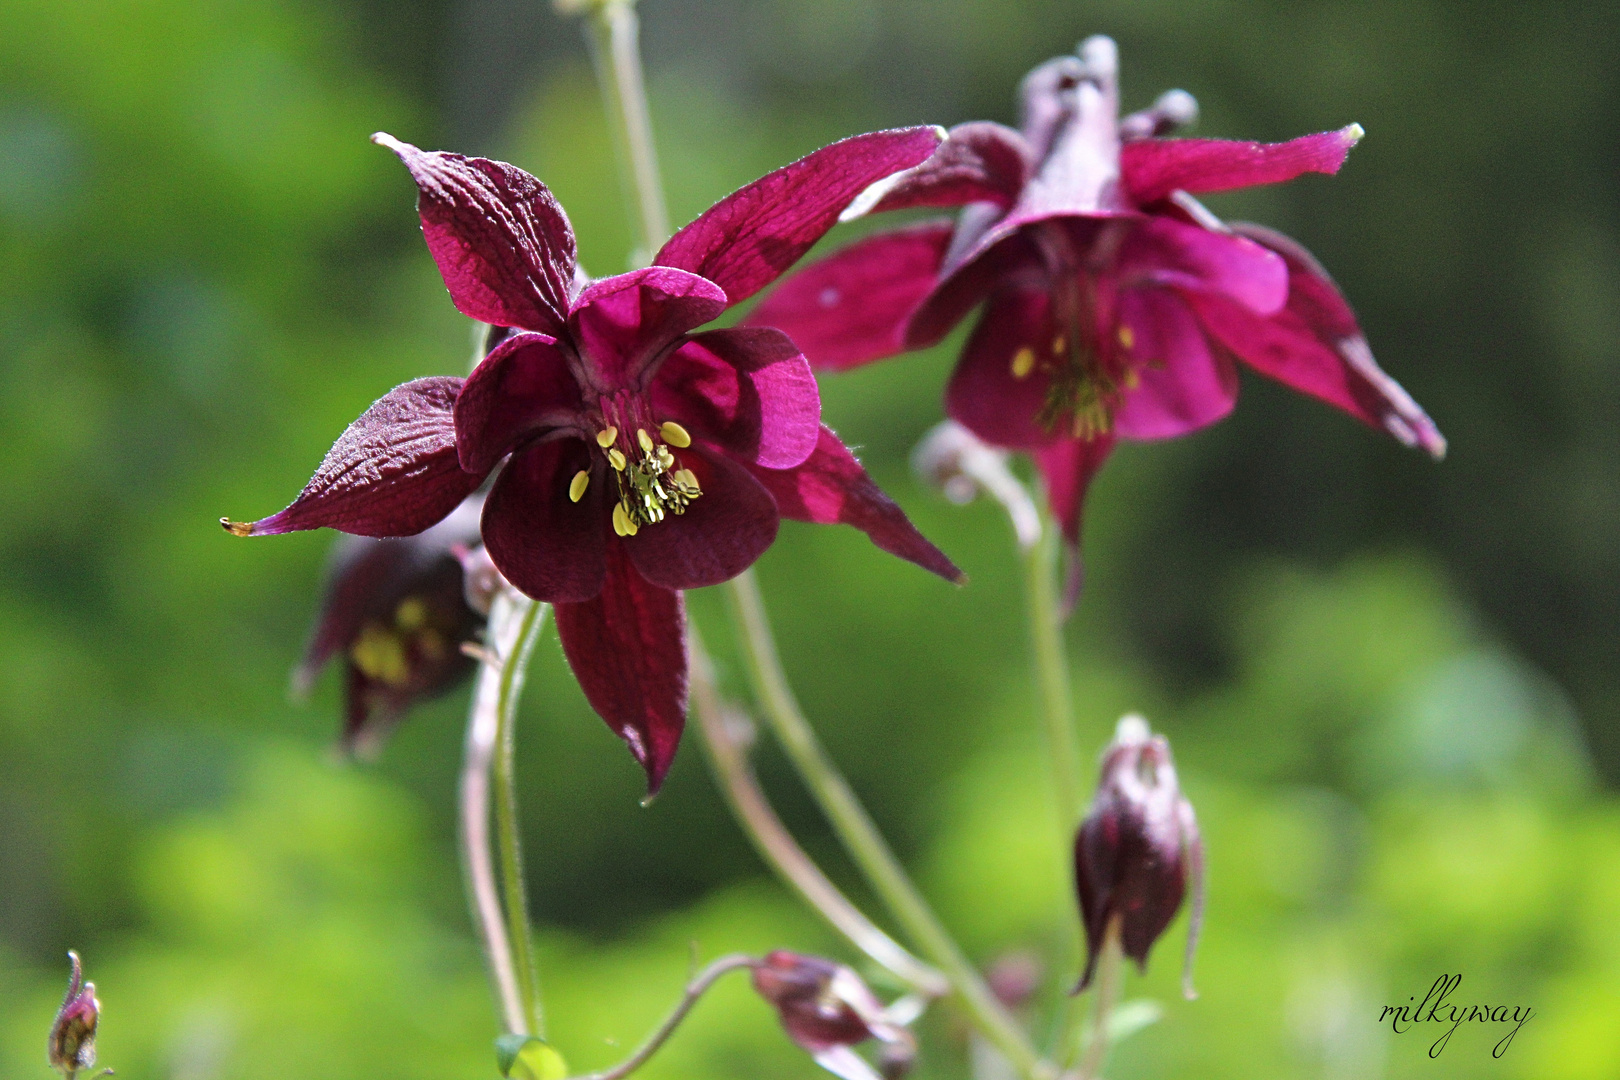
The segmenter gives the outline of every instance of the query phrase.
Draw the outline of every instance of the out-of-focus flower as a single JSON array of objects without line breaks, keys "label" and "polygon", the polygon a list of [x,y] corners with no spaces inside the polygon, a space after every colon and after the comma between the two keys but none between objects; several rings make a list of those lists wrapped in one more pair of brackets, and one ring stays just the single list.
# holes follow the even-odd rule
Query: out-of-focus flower
[{"label": "out-of-focus flower", "polygon": [[848,967],[822,958],[780,950],[769,953],[753,971],[753,984],[758,993],[777,1008],[782,1023],[790,1038],[813,1056],[816,1063],[846,1080],[877,1080],[878,1074],[852,1047],[874,1037],[883,1043],[883,1077],[897,1077],[908,1070],[915,1054],[915,1042],[910,1032],[894,1020],[859,975]]},{"label": "out-of-focus flower", "polygon": [[1118,439],[1148,440],[1180,436],[1226,416],[1236,402],[1236,360],[1441,457],[1446,443],[1422,409],[1377,366],[1347,303],[1319,264],[1296,243],[1269,230],[1220,222],[1193,195],[1283,181],[1307,172],[1335,173],[1363,132],[1358,125],[1277,144],[1159,137],[1196,115],[1192,96],[1173,90],[1150,109],[1118,120],[1116,48],[1108,37],[1092,37],[1073,55],[1041,64],[1022,83],[1023,131],[987,122],[960,124],[930,160],[863,193],[844,216],[917,206],[966,206],[955,222],[930,222],[876,234],[794,274],[757,308],[750,320],[784,329],[817,367],[838,370],[939,342],[969,311],[985,306],[946,390],[947,413],[993,445],[1030,451],[1045,477],[1051,507],[1072,546],[1078,544],[1084,492]]},{"label": "out-of-focus flower", "polygon": [[476,639],[485,619],[465,599],[463,569],[455,550],[476,541],[481,500],[474,496],[437,525],[413,537],[388,539],[341,536],[333,550],[324,599],[304,659],[293,675],[294,693],[304,695],[327,663],[341,655],[346,675],[343,744],[347,751],[370,754],[414,704],[446,692],[468,677],[476,665],[459,647]]},{"label": "out-of-focus flower", "polygon": [[1184,900],[1190,876],[1194,892],[1187,945],[1184,993],[1192,998],[1191,962],[1201,920],[1203,851],[1194,811],[1179,789],[1168,741],[1151,733],[1141,716],[1124,716],[1103,758],[1098,791],[1075,840],[1075,875],[1089,958],[1075,992],[1085,989],[1092,979],[1111,923],[1117,922],[1122,951],[1144,969],[1151,946],[1165,930]]},{"label": "out-of-focus flower", "polygon": [[239,536],[328,527],[368,536],[409,536],[437,523],[505,460],[486,501],[481,528],[488,555],[512,586],[553,605],[564,651],[591,705],[628,744],[657,790],[673,758],[686,715],[686,658],[682,590],[724,582],[750,566],[775,538],[780,518],[855,525],[881,547],[954,581],[961,576],[947,558],[921,536],[820,418],[819,392],[807,362],[784,333],[763,327],[694,331],[771,282],[822,236],[853,197],[874,181],[927,159],[943,137],[936,128],[913,128],[861,135],[822,149],[735,192],[673,236],[648,268],[588,283],[578,271],[573,232],[560,205],[537,179],[506,163],[421,150],[382,134],[374,138],[400,156],[418,185],[422,229],[453,300],[464,315],[512,329],[465,380],[441,376],[408,383],[383,396],[342,435],[299,497],[286,510],[254,523],[224,523]]},{"label": "out-of-focus flower", "polygon": [[99,1003],[95,996],[95,983],[84,982],[80,958],[76,952],[69,951],[71,969],[70,980],[66,995],[51,1028],[48,1041],[49,1064],[70,1080],[79,1072],[92,1068],[96,1060],[95,1038],[99,1021]]},{"label": "out-of-focus flower", "polygon": [[1039,514],[1027,488],[1013,473],[1009,466],[1007,452],[985,443],[963,426],[947,419],[931,429],[912,451],[912,466],[919,477],[959,505],[970,503],[982,490],[1000,503],[1007,512],[1020,547],[1027,551],[1039,541],[1041,528]]}]

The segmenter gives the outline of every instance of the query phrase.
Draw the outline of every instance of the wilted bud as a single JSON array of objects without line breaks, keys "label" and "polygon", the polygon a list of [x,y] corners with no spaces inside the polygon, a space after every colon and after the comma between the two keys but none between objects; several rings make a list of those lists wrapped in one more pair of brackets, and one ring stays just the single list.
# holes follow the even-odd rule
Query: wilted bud
[{"label": "wilted bud", "polygon": [[878,1080],[878,1074],[851,1047],[873,1037],[885,1043],[882,1061],[885,1077],[898,1077],[909,1069],[916,1047],[910,1032],[894,1021],[864,981],[851,968],[826,959],[779,950],[768,954],[753,973],[753,984],[758,993],[777,1008],[783,1025],[792,1040],[811,1054],[818,1064],[846,1080]]},{"label": "wilted bud", "polygon": [[81,961],[77,953],[70,950],[71,975],[67,993],[51,1028],[48,1044],[49,1063],[71,1080],[77,1072],[92,1068],[96,1060],[95,1039],[99,1016],[99,1003],[96,998],[94,984],[83,982]]},{"label": "wilted bud", "polygon": [[383,540],[343,536],[334,547],[324,600],[305,658],[293,675],[294,692],[305,694],[324,665],[341,653],[347,669],[344,747],[352,752],[370,753],[413,704],[449,690],[473,672],[476,662],[461,652],[461,643],[476,639],[485,619],[466,601],[463,566],[453,551],[477,542],[481,499],[475,495],[442,522],[417,536]]},{"label": "wilted bud", "polygon": [[1122,951],[1144,969],[1151,946],[1171,922],[1186,893],[1189,876],[1193,879],[1194,898],[1189,927],[1184,992],[1192,998],[1191,961],[1202,913],[1202,847],[1192,806],[1180,793],[1168,741],[1151,733],[1143,718],[1131,714],[1120,720],[1114,741],[1104,753],[1098,790],[1075,843],[1076,879],[1088,953],[1087,966],[1074,992],[1083,990],[1092,979],[1107,934],[1119,933]]},{"label": "wilted bud", "polygon": [[923,481],[941,490],[950,501],[959,505],[968,504],[982,491],[1001,503],[1008,513],[1021,548],[1027,550],[1039,541],[1041,527],[1037,509],[1026,487],[1011,471],[1007,452],[986,444],[965,427],[950,419],[934,426],[912,452],[912,468]]}]

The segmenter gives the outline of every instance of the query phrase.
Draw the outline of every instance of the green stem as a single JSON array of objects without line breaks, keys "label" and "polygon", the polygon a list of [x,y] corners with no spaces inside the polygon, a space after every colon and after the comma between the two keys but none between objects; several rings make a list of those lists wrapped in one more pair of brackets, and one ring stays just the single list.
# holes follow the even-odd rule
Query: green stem
[{"label": "green stem", "polygon": [[766,715],[788,755],[840,839],[879,896],[925,954],[950,980],[961,1004],[977,1026],[1023,1076],[1032,1080],[1051,1080],[1056,1070],[1042,1060],[1018,1025],[1004,1009],[918,891],[840,772],[825,752],[799,708],[786,681],[761,598],[751,570],[731,581],[732,606],[748,660],[751,680]]},{"label": "green stem", "polygon": [[1115,915],[1108,923],[1101,946],[1096,982],[1096,1001],[1090,1042],[1083,1061],[1074,1080],[1096,1080],[1100,1075],[1108,1054],[1110,1019],[1119,995],[1122,971],[1121,916]]},{"label": "green stem", "polygon": [[639,23],[633,0],[607,0],[593,5],[585,19],[587,35],[613,138],[632,221],[637,225],[637,249],[632,260],[637,265],[647,265],[669,234],[668,216],[652,133],[639,47]]},{"label": "green stem", "polygon": [[673,1033],[703,994],[720,978],[732,971],[750,969],[760,966],[760,960],[744,954],[733,954],[721,958],[713,962],[689,982],[680,1001],[671,1013],[638,1050],[622,1063],[604,1071],[582,1075],[573,1080],[621,1080],[647,1062],[662,1046]]},{"label": "green stem", "polygon": [[1061,836],[1068,838],[1081,814],[1079,751],[1073,713],[1071,681],[1062,630],[1062,619],[1058,590],[1060,535],[1055,523],[1043,513],[1041,538],[1023,557],[1032,641]]},{"label": "green stem", "polygon": [[501,657],[493,777],[496,844],[502,881],[507,930],[524,1018],[533,1026],[529,1034],[544,1035],[544,1024],[532,934],[529,927],[514,774],[516,712],[530,655],[543,623],[547,605],[524,598],[513,598],[511,618],[519,619],[514,642]]}]

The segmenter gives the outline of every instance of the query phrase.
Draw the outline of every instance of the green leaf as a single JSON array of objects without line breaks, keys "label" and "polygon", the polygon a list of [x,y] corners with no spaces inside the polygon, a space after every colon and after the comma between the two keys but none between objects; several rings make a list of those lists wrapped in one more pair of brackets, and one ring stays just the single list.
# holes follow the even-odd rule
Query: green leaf
[{"label": "green leaf", "polygon": [[521,1035],[504,1035],[495,1040],[497,1062],[502,1075],[509,1080],[564,1080],[568,1075],[568,1067],[562,1055],[541,1038]]},{"label": "green leaf", "polygon": [[1163,1015],[1163,1008],[1158,1002],[1150,999],[1135,999],[1118,1004],[1108,1019],[1108,1029],[1110,1041],[1116,1044],[1126,1039],[1161,1019]]}]

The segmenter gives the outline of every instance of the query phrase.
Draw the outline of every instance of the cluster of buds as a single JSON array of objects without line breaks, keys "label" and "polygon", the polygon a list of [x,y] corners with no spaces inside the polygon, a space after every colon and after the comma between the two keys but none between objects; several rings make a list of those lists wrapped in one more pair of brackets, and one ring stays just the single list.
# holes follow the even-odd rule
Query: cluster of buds
[{"label": "cluster of buds", "polygon": [[[758,993],[774,1006],[789,1037],[825,1069],[847,1080],[897,1080],[909,1070],[916,1055],[915,1040],[893,1008],[886,1009],[859,975],[849,967],[818,957],[779,950],[771,952],[753,970],[753,984]],[[852,1048],[874,1037],[882,1043],[881,1074]]]},{"label": "cluster of buds", "polygon": [[1180,791],[1168,741],[1151,733],[1143,718],[1130,714],[1119,721],[1114,740],[1104,752],[1098,791],[1075,840],[1075,874],[1089,958],[1075,993],[1089,986],[1108,937],[1117,934],[1122,951],[1144,969],[1150,948],[1168,926],[1184,900],[1190,878],[1193,890],[1184,976],[1184,994],[1192,999],[1191,962],[1202,917],[1203,850],[1193,809]]},{"label": "cluster of buds", "polygon": [[[92,1068],[96,1060],[95,1042],[100,1008],[93,983],[84,982],[81,962],[77,952],[70,951],[71,974],[67,993],[52,1025],[48,1041],[48,1057],[50,1065],[61,1072],[67,1080],[73,1080],[78,1073]],[[110,1075],[110,1069],[99,1075]]]}]

